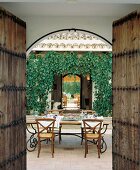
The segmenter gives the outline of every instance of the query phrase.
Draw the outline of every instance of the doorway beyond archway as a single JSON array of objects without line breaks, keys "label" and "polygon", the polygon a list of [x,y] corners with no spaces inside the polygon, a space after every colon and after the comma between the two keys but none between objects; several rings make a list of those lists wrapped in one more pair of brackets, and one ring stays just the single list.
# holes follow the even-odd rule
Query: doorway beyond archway
[{"label": "doorway beyond archway", "polygon": [[64,75],[62,79],[62,107],[65,109],[78,109],[80,108],[80,104],[81,90],[81,77],[77,75],[72,75],[68,74],[70,75]]},{"label": "doorway beyond archway", "polygon": [[[71,81],[73,81],[75,76],[78,76],[77,77],[79,84],[78,86],[77,82],[74,86],[75,87],[73,88],[77,88],[79,92],[76,94],[74,96],[74,92],[76,93],[76,89],[72,89],[73,87],[68,86],[65,88],[71,88],[71,93],[70,91],[69,95],[67,89],[65,93],[63,93],[63,82],[64,78],[66,78],[66,82],[70,81],[70,78],[66,77],[70,74],[65,74],[67,75],[55,75],[54,78],[54,82],[53,89],[51,93],[51,100],[54,102],[61,102],[61,107],[59,108],[68,109],[92,109],[92,82],[90,78],[89,80],[89,75],[86,76],[80,75],[73,75],[73,77]],[[73,101],[73,103],[75,99],[75,104],[72,105],[76,107],[74,107],[73,108],[71,104],[68,104],[68,101]],[[67,95],[65,94],[67,91]],[[73,96],[73,100],[72,98]]]}]

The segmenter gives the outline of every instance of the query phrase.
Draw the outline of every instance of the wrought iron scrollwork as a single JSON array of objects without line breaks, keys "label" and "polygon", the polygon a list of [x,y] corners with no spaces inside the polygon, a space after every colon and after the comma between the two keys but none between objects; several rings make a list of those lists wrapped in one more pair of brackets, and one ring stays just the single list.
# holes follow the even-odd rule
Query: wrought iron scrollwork
[{"label": "wrought iron scrollwork", "polygon": [[27,130],[31,135],[29,139],[27,141],[27,150],[30,152],[35,150],[37,145],[37,141],[38,142],[36,137],[35,136],[37,133],[37,131],[34,127],[32,123],[31,125],[33,132],[29,130],[28,125],[26,129],[27,129]]},{"label": "wrought iron scrollwork", "polygon": [[104,139],[104,137],[102,137],[101,144],[101,153],[104,153],[107,149],[107,145]]}]

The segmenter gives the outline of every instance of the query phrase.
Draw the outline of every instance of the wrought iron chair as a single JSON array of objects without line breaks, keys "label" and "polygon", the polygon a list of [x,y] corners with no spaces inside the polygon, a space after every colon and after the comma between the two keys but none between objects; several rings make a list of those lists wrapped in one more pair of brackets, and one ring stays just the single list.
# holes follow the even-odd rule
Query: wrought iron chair
[{"label": "wrought iron chair", "polygon": [[100,158],[101,148],[101,141],[102,137],[101,132],[101,128],[103,121],[104,120],[96,119],[83,119],[83,123],[84,127],[83,129],[84,131],[83,135],[85,140],[85,159],[87,154],[88,154],[88,142],[92,140],[97,146],[98,154],[98,158]]},{"label": "wrought iron chair", "polygon": [[41,148],[41,141],[44,140],[51,141],[51,149],[52,157],[54,157],[54,141],[55,137],[54,130],[55,119],[51,118],[38,118],[36,119],[37,125],[37,129],[38,133],[37,131],[38,141],[38,156],[36,157],[39,157]]}]

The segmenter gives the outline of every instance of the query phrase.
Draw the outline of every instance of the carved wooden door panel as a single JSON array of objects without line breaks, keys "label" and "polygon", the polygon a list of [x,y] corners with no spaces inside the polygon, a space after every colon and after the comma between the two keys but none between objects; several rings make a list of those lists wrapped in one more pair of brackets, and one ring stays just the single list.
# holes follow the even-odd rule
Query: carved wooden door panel
[{"label": "carved wooden door panel", "polygon": [[134,12],[127,16],[118,20],[113,23],[113,143],[113,170],[120,170],[124,169],[131,170],[140,170],[140,13]]},{"label": "carved wooden door panel", "polygon": [[2,8],[0,8],[0,169],[5,170],[26,170],[26,124],[25,117],[26,119],[25,102],[25,79],[26,57],[26,48],[25,44],[26,32],[26,23]]}]

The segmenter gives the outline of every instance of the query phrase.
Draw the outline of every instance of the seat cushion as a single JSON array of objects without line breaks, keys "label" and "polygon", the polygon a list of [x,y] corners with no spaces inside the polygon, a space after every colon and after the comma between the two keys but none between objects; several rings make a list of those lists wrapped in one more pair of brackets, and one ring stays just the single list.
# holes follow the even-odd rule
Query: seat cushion
[{"label": "seat cushion", "polygon": [[51,133],[42,133],[38,136],[40,136],[40,138],[52,138],[53,134]]},{"label": "seat cushion", "polygon": [[98,134],[88,133],[90,134],[86,134],[86,137],[89,139],[95,139],[99,138],[99,134]]}]

